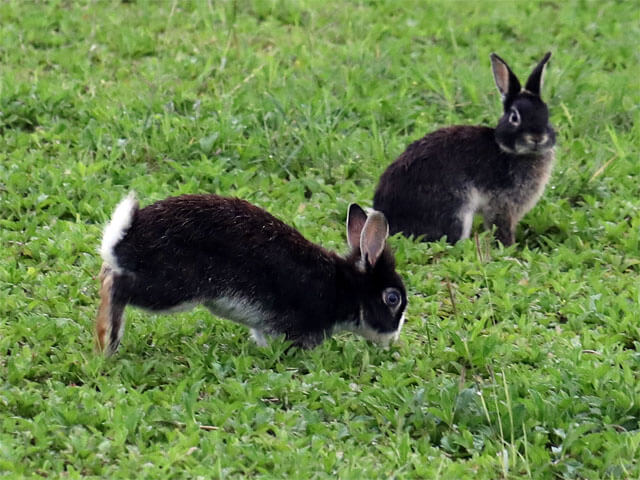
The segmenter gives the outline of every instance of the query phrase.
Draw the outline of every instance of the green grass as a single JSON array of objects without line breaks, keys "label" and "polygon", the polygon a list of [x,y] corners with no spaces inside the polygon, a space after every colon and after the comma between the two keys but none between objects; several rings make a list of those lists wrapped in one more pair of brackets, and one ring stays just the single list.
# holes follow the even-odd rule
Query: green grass
[{"label": "green grass", "polygon": [[[334,1],[16,2],[0,3],[0,477],[261,478],[631,479],[640,477],[640,94],[639,1],[453,2]],[[443,243],[423,244],[397,237],[391,241],[411,296],[407,324],[398,344],[385,351],[349,334],[341,335],[314,350],[286,352],[281,342],[263,350],[251,343],[244,328],[212,317],[205,310],[160,317],[129,308],[122,351],[107,361],[92,352],[92,325],[97,305],[98,246],[102,228],[118,200],[134,188],[144,204],[175,194],[209,192],[240,196],[262,206],[324,246],[345,252],[344,222],[347,205],[354,200],[370,206],[377,177],[411,140],[450,123],[495,124],[501,111],[487,56],[495,50],[523,77],[547,49],[554,52],[543,90],[558,132],[557,163],[545,195],[520,224],[515,247],[499,249],[486,234],[450,247]]]}]

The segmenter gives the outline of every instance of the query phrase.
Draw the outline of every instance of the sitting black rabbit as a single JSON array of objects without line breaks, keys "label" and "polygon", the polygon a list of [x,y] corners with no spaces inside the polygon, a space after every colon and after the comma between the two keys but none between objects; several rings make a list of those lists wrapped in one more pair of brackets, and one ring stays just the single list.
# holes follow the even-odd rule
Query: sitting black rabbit
[{"label": "sitting black rabbit", "polygon": [[97,348],[108,354],[116,352],[123,333],[125,307],[130,304],[153,311],[168,313],[188,309],[201,304],[217,315],[245,325],[250,328],[257,343],[264,345],[268,336],[283,335],[297,346],[313,347],[337,330],[349,330],[385,345],[397,337],[403,324],[407,298],[403,282],[395,270],[394,256],[386,243],[389,225],[381,212],[368,214],[355,203],[348,208],[347,237],[351,252],[347,257],[342,257],[308,241],[300,233],[263,210],[243,200],[212,195],[185,195],[166,199],[140,209],[134,195],[129,195],[118,206],[105,230],[100,251],[104,261],[101,272],[101,301],[96,322]]},{"label": "sitting black rabbit", "polygon": [[482,126],[452,126],[438,130],[413,143],[383,172],[374,197],[374,209],[384,212],[389,223],[391,234],[401,232],[406,235],[424,236],[424,240],[434,241],[446,236],[450,244],[469,237],[475,213],[480,212],[484,218],[485,228],[496,226],[498,239],[506,246],[515,242],[515,228],[520,219],[533,207],[542,194],[550,176],[554,157],[555,133],[549,121],[548,109],[540,96],[543,74],[552,53],[548,52],[530,75],[524,88],[506,63],[496,54],[491,55],[493,74],[504,105],[504,114],[495,129]]}]

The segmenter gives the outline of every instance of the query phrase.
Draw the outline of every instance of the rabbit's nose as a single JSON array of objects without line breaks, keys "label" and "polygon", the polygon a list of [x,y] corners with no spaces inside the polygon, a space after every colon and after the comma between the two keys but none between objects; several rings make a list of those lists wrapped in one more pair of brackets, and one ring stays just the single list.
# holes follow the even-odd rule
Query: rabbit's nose
[{"label": "rabbit's nose", "polygon": [[548,140],[548,134],[544,133],[542,134],[531,134],[525,135],[525,141],[530,144],[539,145],[546,143]]},{"label": "rabbit's nose", "polygon": [[542,144],[547,143],[549,137],[545,132],[545,134],[539,135],[537,141],[538,144]]}]

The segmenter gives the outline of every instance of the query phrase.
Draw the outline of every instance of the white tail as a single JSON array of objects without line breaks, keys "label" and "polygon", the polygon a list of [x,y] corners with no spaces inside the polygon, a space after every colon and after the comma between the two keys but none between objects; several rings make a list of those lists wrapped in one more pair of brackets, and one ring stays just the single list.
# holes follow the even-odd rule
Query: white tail
[{"label": "white tail", "polygon": [[120,273],[120,269],[113,251],[114,247],[121,241],[130,227],[133,219],[133,215],[138,207],[138,203],[136,197],[135,192],[130,192],[117,206],[110,221],[105,228],[100,249],[100,255],[108,266],[114,271]]}]

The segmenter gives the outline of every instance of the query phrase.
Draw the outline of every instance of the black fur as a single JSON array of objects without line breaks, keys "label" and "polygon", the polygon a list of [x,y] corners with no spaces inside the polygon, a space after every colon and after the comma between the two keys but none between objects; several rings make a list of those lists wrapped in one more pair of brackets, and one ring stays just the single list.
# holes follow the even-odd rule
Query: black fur
[{"label": "black fur", "polygon": [[555,133],[549,122],[548,108],[539,96],[544,68],[550,56],[546,55],[529,77],[525,91],[521,89],[519,81],[503,60],[494,54],[491,58],[497,85],[503,97],[504,114],[495,129],[481,126],[456,126],[440,129],[411,144],[406,150],[382,175],[374,196],[374,208],[384,213],[389,221],[391,234],[401,232],[406,235],[424,236],[426,241],[435,241],[445,236],[452,244],[469,235],[470,220],[476,212],[483,213],[486,227],[497,226],[497,238],[507,246],[515,241],[515,225],[535,203],[542,193],[551,171]]},{"label": "black fur", "polygon": [[[338,326],[361,332],[369,328],[377,333],[386,334],[397,331],[407,300],[402,280],[396,272],[393,256],[387,246],[374,264],[363,264],[358,246],[345,259],[306,240],[300,233],[263,210],[242,200],[211,195],[184,195],[163,200],[134,212],[131,225],[113,250],[119,272],[113,274],[112,302],[116,306],[130,304],[155,311],[169,310],[189,302],[212,306],[222,297],[240,299],[263,312],[259,326],[250,318],[232,318],[268,335],[284,335],[296,344],[308,347],[318,344]],[[382,303],[382,291],[392,286],[401,292],[402,302],[398,308],[391,309]],[[355,213],[366,216],[363,210],[352,206]],[[362,326],[360,315],[361,307],[365,312]]]}]

